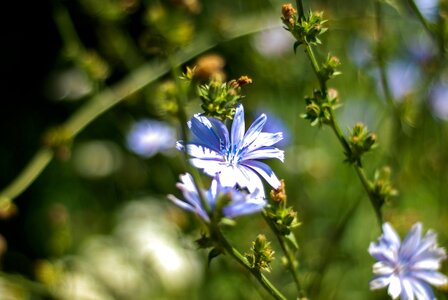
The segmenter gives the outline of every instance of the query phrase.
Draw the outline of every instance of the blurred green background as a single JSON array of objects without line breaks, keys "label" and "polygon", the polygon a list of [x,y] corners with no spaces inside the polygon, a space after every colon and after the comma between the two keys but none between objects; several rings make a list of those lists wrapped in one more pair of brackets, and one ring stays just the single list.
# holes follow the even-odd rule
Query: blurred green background
[{"label": "blurred green background", "polygon": [[[141,87],[90,123],[71,143],[55,148],[55,157],[34,183],[9,205],[0,209],[0,299],[269,299],[269,295],[238,265],[228,257],[217,257],[207,268],[207,252],[197,250],[194,241],[202,234],[198,220],[167,201],[166,194],[174,193],[179,174],[185,171],[184,157],[173,149],[179,123],[173,116],[173,73],[162,64],[170,61],[181,69],[198,64],[222,73],[228,80],[249,74],[254,83],[244,88],[247,124],[262,112],[268,114],[270,128],[281,128],[285,133],[285,163],[269,162],[277,175],[285,180],[290,203],[298,212],[302,225],[295,231],[299,244],[299,274],[310,299],[387,299],[386,290],[371,292],[368,287],[373,261],[366,249],[380,234],[372,208],[353,169],[343,162],[343,151],[329,128],[312,127],[300,116],[305,110],[304,96],[311,94],[318,83],[301,48],[294,55],[293,40],[281,25],[281,1],[271,0],[206,1],[196,0],[85,0],[8,2],[2,9],[1,81],[2,105],[0,120],[0,184],[3,189],[17,176],[41,146],[50,143],[55,128],[98,95],[102,95],[125,80]],[[379,147],[365,157],[364,166],[370,178],[384,166],[391,166],[393,184],[400,194],[384,206],[384,216],[403,236],[417,220],[438,232],[440,246],[448,246],[448,201],[448,80],[445,40],[446,3],[428,0],[417,2],[424,16],[438,31],[437,35],[428,34],[405,1],[381,1],[382,34],[378,34],[374,1],[304,1],[305,8],[324,12],[329,29],[322,37],[323,44],[317,50],[319,58],[324,59],[328,52],[340,58],[342,74],[329,82],[329,86],[337,89],[343,106],[336,112],[342,127],[346,131],[360,120],[378,135]],[[236,227],[226,229],[226,235],[241,252],[246,252],[259,232],[271,238],[276,254],[272,272],[267,275],[290,300],[296,297],[292,279],[282,265],[281,250],[260,216],[238,218]],[[145,119],[159,121],[166,129],[166,145],[140,151],[131,142],[134,125]],[[388,103],[385,99],[379,76],[377,49],[382,53],[394,103]],[[200,111],[199,99],[192,99],[187,108],[189,116]],[[447,290],[436,292],[439,299],[448,299]],[[447,274],[446,262],[442,271]]]}]

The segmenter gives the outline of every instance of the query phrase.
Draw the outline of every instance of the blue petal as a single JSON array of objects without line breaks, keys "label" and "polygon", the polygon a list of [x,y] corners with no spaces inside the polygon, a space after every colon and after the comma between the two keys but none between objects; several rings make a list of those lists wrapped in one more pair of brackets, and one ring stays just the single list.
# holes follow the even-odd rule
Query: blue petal
[{"label": "blue petal", "polygon": [[419,280],[411,280],[411,283],[413,287],[414,292],[418,300],[419,299],[424,299],[435,300],[436,298],[431,287],[427,284]]},{"label": "blue petal", "polygon": [[209,119],[203,116],[195,115],[188,124],[193,134],[193,138],[192,143],[199,144],[211,149],[217,152],[221,152],[221,146],[220,148],[221,142],[219,136]]},{"label": "blue petal", "polygon": [[242,215],[249,214],[261,211],[265,205],[268,203],[262,198],[250,198],[250,196],[246,196],[246,198],[249,197],[249,199],[242,199],[238,201],[235,201],[225,207],[224,206],[223,212],[225,216],[230,218]]},{"label": "blue petal", "polygon": [[385,242],[386,246],[391,247],[398,251],[400,247],[401,243],[400,239],[398,235],[391,225],[387,222],[383,224],[383,234],[381,238],[380,237],[380,242]]},{"label": "blue petal", "polygon": [[414,225],[413,226],[403,241],[399,252],[399,255],[401,259],[409,260],[414,254],[418,248],[420,242],[422,227],[422,223],[418,223]]},{"label": "blue petal", "polygon": [[218,136],[220,140],[221,151],[222,150],[227,149],[230,143],[229,138],[229,133],[227,128],[223,122],[215,118],[210,117],[209,120],[213,125],[216,129],[215,132]]},{"label": "blue petal", "polygon": [[247,160],[249,161],[245,161],[241,164],[243,165],[250,168],[262,176],[272,187],[276,189],[280,186],[280,182],[270,167],[266,164],[258,161],[252,160]]},{"label": "blue petal", "polygon": [[231,132],[231,145],[232,151],[240,147],[244,136],[245,127],[244,114],[244,109],[242,105],[240,103],[236,109],[236,111],[232,125]]}]

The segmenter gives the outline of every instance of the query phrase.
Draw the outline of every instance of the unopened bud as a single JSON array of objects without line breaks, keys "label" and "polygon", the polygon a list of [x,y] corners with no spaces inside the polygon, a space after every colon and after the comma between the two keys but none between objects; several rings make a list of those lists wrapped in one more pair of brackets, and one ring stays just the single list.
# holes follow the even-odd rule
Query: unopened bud
[{"label": "unopened bud", "polygon": [[292,5],[293,4],[287,3],[289,4],[284,4],[282,7],[282,14],[285,20],[288,20],[295,15],[297,11],[296,11]]}]

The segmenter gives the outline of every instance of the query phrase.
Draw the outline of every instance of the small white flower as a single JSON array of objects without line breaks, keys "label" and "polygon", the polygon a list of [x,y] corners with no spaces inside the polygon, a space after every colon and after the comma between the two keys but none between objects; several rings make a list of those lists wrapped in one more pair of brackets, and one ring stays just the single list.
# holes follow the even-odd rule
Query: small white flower
[{"label": "small white flower", "polygon": [[400,238],[389,223],[383,223],[383,234],[379,239],[377,243],[371,243],[368,250],[371,255],[378,261],[373,266],[373,272],[375,276],[370,282],[370,289],[379,289],[388,286],[388,293],[394,300],[400,296],[402,300],[409,300],[414,299],[423,300],[436,299],[434,294],[430,285],[439,286],[448,284],[448,277],[438,272],[442,260],[446,258],[446,253],[444,249],[437,246],[437,236],[435,232],[429,230],[423,238],[421,235],[422,231],[422,227],[421,223],[415,223],[401,244]]}]

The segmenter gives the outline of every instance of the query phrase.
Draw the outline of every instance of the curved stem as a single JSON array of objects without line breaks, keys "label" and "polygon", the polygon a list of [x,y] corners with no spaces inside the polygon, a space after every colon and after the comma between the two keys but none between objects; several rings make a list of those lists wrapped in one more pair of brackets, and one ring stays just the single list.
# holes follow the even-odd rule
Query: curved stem
[{"label": "curved stem", "polygon": [[[205,38],[199,38],[173,56],[171,65],[167,62],[146,63],[125,77],[122,81],[111,87],[105,89],[96,95],[87,103],[72,115],[62,126],[73,138],[80,132],[97,118],[109,109],[131,95],[137,92],[170,71],[172,65],[178,66],[190,60],[200,54],[216,46],[218,41],[208,38],[204,34]],[[52,159],[54,155],[53,150],[47,147],[42,147],[35,156],[20,174],[6,187],[0,193],[0,202],[11,201],[22,193],[43,171]],[[225,29],[223,33],[223,41],[227,41],[273,27],[270,22],[266,22],[267,18],[261,19],[259,15],[252,18],[248,17],[236,21],[234,27]]]},{"label": "curved stem", "polygon": [[307,44],[306,46],[305,44],[305,52],[307,55],[310,61],[313,68],[315,74],[319,82],[320,87],[323,94],[325,97],[327,90],[326,83],[325,81],[320,74],[320,68],[316,58],[313,50],[311,46]]},{"label": "curved stem", "polygon": [[52,159],[54,154],[52,149],[45,147],[38,151],[29,163],[15,179],[15,180],[2,191],[0,195],[0,207],[7,204],[23,192],[39,175],[42,172]]},{"label": "curved stem", "polygon": [[267,215],[265,211],[264,210],[262,214],[266,222],[274,233],[286,257],[287,261],[288,261],[287,266],[293,278],[299,295],[299,299],[305,298],[303,289],[302,289],[297,271],[296,266],[295,260],[294,253],[291,252],[289,247],[287,245],[283,237],[278,231],[272,221]]},{"label": "curved stem", "polygon": [[279,291],[276,288],[260,271],[251,267],[243,255],[239,251],[232,247],[223,235],[219,229],[215,229],[213,233],[219,241],[221,246],[224,248],[225,252],[232,256],[237,262],[248,270],[260,283],[265,289],[268,292],[276,299],[281,300],[286,300],[286,297]]},{"label": "curved stem", "polygon": [[[381,206],[376,199],[373,194],[372,187],[360,163],[355,163],[353,165],[358,176],[363,186],[364,190],[365,190],[374,209],[377,221],[378,221],[380,229],[382,228],[383,219],[381,210]],[[351,153],[351,149],[350,146],[342,132],[332,109],[330,109],[331,121],[330,126],[347,154]]]}]

